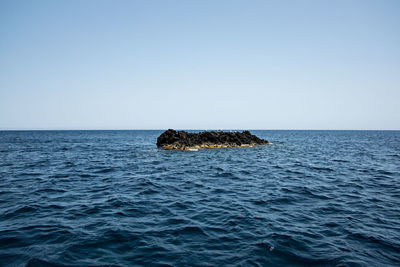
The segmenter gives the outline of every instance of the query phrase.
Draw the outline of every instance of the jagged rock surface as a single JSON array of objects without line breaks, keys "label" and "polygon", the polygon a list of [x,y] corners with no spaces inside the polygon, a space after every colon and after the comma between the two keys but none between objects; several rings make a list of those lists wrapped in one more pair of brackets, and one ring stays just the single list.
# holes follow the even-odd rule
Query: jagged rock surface
[{"label": "jagged rock surface", "polygon": [[265,144],[271,144],[269,141],[261,139],[247,131],[239,132],[208,131],[197,133],[190,133],[183,131],[176,131],[172,129],[168,129],[159,136],[157,140],[157,146],[167,149],[189,150],[203,148],[212,148],[235,147],[249,147]]}]

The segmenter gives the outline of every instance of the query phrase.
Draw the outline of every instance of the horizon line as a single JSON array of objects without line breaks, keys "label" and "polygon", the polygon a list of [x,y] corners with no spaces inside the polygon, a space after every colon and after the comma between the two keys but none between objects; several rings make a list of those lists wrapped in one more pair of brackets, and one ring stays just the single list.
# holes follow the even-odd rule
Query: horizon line
[{"label": "horizon line", "polygon": [[232,131],[230,130],[242,131],[246,130],[253,131],[253,130],[258,131],[400,131],[400,129],[263,129],[257,128],[253,129],[245,128],[227,129],[229,128],[223,129],[206,129],[184,128],[178,128],[148,129],[141,128],[137,129],[107,129],[31,129],[25,128],[27,129],[0,129],[0,131],[163,131],[171,129],[182,131],[186,130],[193,131],[214,131],[218,130],[225,131]]}]

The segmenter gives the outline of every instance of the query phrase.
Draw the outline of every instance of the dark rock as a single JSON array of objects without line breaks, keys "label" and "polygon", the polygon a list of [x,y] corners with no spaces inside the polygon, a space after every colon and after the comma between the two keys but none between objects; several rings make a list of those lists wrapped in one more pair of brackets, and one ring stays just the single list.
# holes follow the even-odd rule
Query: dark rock
[{"label": "dark rock", "polygon": [[187,150],[203,148],[211,148],[234,147],[253,146],[267,144],[271,144],[269,141],[261,139],[247,131],[239,132],[208,131],[197,133],[190,133],[183,131],[176,131],[172,129],[168,129],[159,136],[157,140],[157,146],[162,147],[166,149],[174,149]]}]

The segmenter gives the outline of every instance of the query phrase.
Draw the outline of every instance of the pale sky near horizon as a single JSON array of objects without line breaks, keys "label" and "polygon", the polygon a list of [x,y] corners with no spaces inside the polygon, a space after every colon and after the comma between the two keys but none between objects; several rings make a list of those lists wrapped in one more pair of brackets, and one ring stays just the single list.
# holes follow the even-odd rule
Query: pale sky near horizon
[{"label": "pale sky near horizon", "polygon": [[0,130],[11,129],[281,129],[400,129],[400,0],[372,1],[363,0],[315,1],[168,1],[42,1],[1,0],[0,5]]}]

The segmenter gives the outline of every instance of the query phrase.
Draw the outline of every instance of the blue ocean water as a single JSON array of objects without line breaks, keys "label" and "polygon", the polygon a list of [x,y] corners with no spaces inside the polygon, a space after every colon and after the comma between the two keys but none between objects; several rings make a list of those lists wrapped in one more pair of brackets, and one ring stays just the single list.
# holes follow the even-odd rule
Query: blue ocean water
[{"label": "blue ocean water", "polygon": [[400,266],[400,131],[253,131],[251,132],[276,144],[251,148],[212,149],[192,152],[157,150],[155,143],[160,131],[2,131],[0,135],[0,266],[87,266],[91,265],[150,266]]}]

